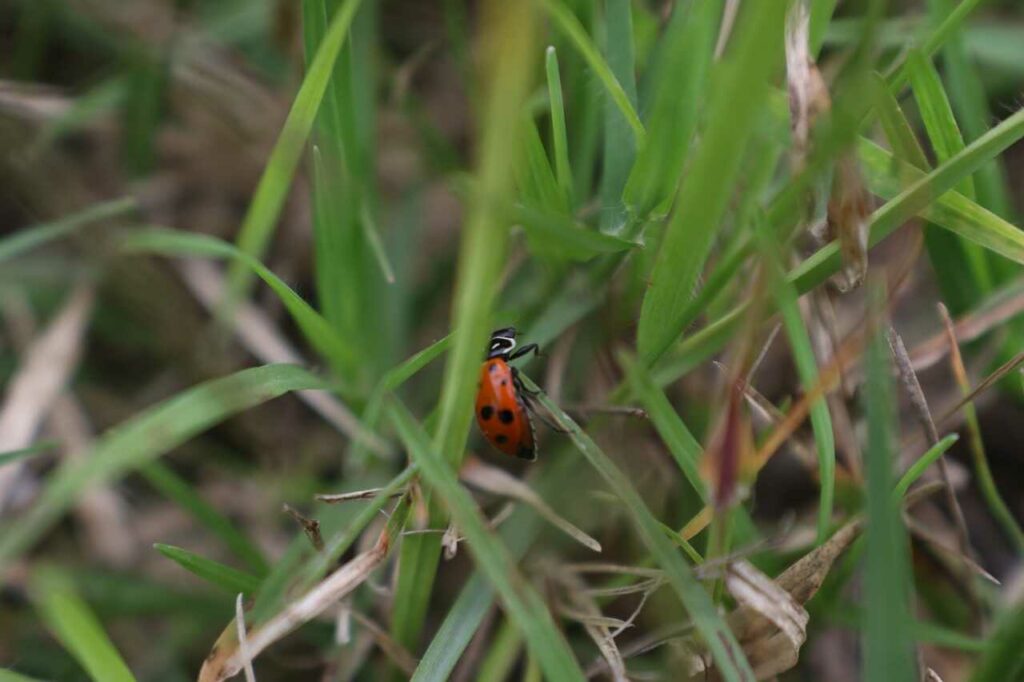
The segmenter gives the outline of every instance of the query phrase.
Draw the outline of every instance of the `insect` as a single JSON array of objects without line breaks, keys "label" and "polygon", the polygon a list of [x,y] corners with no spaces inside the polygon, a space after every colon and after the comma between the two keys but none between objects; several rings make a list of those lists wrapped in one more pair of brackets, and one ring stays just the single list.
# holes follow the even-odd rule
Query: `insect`
[{"label": "insect", "polygon": [[531,352],[538,354],[539,350],[537,344],[528,344],[513,352],[516,346],[516,328],[509,327],[494,331],[491,336],[486,358],[481,367],[475,406],[477,423],[482,433],[497,449],[506,454],[530,461],[536,460],[536,441],[534,427],[529,412],[532,408],[531,393],[523,386],[516,369],[507,363]]}]

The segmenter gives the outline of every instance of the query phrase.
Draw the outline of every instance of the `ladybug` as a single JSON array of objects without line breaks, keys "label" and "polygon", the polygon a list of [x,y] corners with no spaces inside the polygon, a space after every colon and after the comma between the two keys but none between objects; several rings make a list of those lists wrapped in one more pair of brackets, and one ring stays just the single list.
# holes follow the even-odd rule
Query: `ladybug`
[{"label": "ladybug", "polygon": [[495,448],[508,455],[531,461],[536,460],[536,442],[534,426],[529,413],[533,406],[530,400],[531,393],[524,387],[518,375],[518,371],[507,363],[531,352],[537,355],[539,351],[537,344],[528,344],[515,351],[517,330],[512,327],[495,330],[491,336],[486,358],[481,367],[475,406],[477,423],[482,433]]}]

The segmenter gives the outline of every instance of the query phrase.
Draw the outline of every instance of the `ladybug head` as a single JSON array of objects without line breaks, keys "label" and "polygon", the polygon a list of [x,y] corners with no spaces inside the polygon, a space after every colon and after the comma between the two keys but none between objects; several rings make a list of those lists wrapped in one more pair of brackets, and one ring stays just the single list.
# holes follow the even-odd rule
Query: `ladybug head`
[{"label": "ladybug head", "polygon": [[516,343],[515,339],[517,333],[515,327],[509,327],[496,330],[491,334],[487,357],[489,359],[507,357],[510,352],[515,348]]}]

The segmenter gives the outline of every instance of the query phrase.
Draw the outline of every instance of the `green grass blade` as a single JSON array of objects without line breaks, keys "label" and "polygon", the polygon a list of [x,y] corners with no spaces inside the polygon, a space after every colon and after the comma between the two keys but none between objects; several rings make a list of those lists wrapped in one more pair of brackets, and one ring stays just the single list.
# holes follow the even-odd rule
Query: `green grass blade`
[{"label": "green grass blade", "polygon": [[579,52],[601,82],[621,114],[627,121],[633,133],[634,139],[638,146],[642,143],[645,136],[645,130],[628,95],[576,17],[564,4],[561,0],[540,0],[540,4],[546,11],[557,29],[562,32],[569,41]]},{"label": "green grass blade", "polygon": [[985,650],[969,682],[1002,682],[1006,680],[1019,680],[1024,673],[1024,656],[1020,655],[1024,647],[1024,605],[1019,601],[1015,604],[1010,604],[1001,616],[994,631],[988,636]]},{"label": "green grass blade", "polygon": [[164,496],[173,501],[190,514],[222,541],[259,576],[267,574],[268,566],[259,548],[244,535],[228,518],[198,495],[194,488],[163,463],[155,461],[143,465],[139,471],[146,480]]},{"label": "green grass blade", "polygon": [[575,221],[565,213],[557,213],[540,209],[521,203],[510,212],[522,226],[536,253],[563,260],[586,261],[600,255],[620,253],[639,247],[638,243],[610,234],[597,231]]},{"label": "green grass blade", "polygon": [[518,571],[508,549],[487,527],[486,521],[469,494],[459,483],[450,462],[429,443],[426,433],[405,409],[396,402],[390,406],[390,416],[411,456],[421,468],[422,476],[444,503],[461,532],[466,536],[468,547],[477,565],[500,595],[508,616],[523,634],[531,654],[537,658],[548,680],[581,680],[585,679],[568,645],[540,597]]},{"label": "green grass blade", "polygon": [[[1024,232],[956,191],[947,191],[922,209],[919,214],[934,224],[972,243],[1019,263],[1024,263]],[[858,149],[868,187],[874,193],[884,198],[893,199],[900,198],[906,179],[918,184],[926,177],[924,173],[896,159],[882,148],[867,140],[862,140]]]},{"label": "green grass blade", "polygon": [[[238,234],[237,245],[241,251],[258,260],[262,257],[279,217],[339,55],[361,0],[345,0],[335,13],[301,85],[262,174]],[[245,294],[252,276],[241,262],[236,262],[231,271],[231,290],[237,297]]]},{"label": "green grass blade", "polygon": [[475,574],[463,588],[421,660],[412,678],[412,682],[447,682],[465,648],[476,633],[486,613],[492,605],[494,591],[483,576]]},{"label": "green grass blade", "polygon": [[[754,229],[769,276],[769,282],[792,352],[792,357],[801,383],[805,391],[810,391],[818,382],[817,360],[812,349],[810,338],[798,304],[798,295],[792,284],[786,280],[781,256],[767,228],[761,224]],[[825,398],[821,396],[811,404],[810,417],[819,467],[820,498],[818,507],[817,536],[819,545],[827,540],[831,522],[834,497],[836,456],[832,421]]]},{"label": "green grass blade", "polygon": [[[872,214],[870,244],[876,244],[889,235],[906,220],[927,207],[936,197],[940,197],[951,189],[963,178],[974,172],[983,164],[995,157],[1024,136],[1024,110],[1020,110],[1007,118],[962,151],[908,187]],[[790,280],[797,284],[798,290],[804,292],[823,282],[839,268],[838,244],[830,243],[801,263],[790,275]]]},{"label": "green grass blade", "polygon": [[175,546],[157,543],[153,547],[160,553],[178,564],[187,571],[233,595],[240,593],[253,594],[259,586],[260,580],[254,576]]},{"label": "green grass blade", "polygon": [[653,67],[658,69],[652,108],[648,121],[649,135],[646,142],[640,150],[625,187],[623,199],[629,209],[638,216],[666,213],[676,191],[697,122],[698,112],[710,68],[722,3],[718,0],[710,0],[701,3],[677,4],[663,40],[665,53],[660,63]]},{"label": "green grass blade", "polygon": [[708,498],[706,486],[699,472],[699,463],[704,450],[689,430],[664,393],[655,383],[643,366],[630,356],[620,352],[619,360],[625,371],[633,393],[645,408],[655,428],[687,480],[704,503]]},{"label": "green grass blade", "polygon": [[557,181],[569,205],[572,205],[572,185],[573,179],[568,150],[568,140],[562,87],[556,50],[554,46],[548,46],[545,55],[545,63],[549,97],[549,101],[552,131],[552,140]]},{"label": "green grass blade", "polygon": [[721,78],[713,83],[712,98],[707,117],[709,122],[693,158],[692,165],[682,182],[674,213],[666,229],[651,276],[651,282],[643,301],[638,326],[637,341],[641,360],[650,366],[683,331],[683,315],[725,213],[737,179],[747,142],[768,94],[766,82],[780,62],[785,8],[785,3],[765,2],[743,6],[732,53],[722,65]]},{"label": "green grass blade", "polygon": [[0,668],[0,682],[44,682],[41,680],[26,676],[5,668]]},{"label": "green grass blade", "polygon": [[[452,313],[452,338],[441,387],[438,424],[432,444],[456,468],[463,460],[470,427],[477,372],[490,330],[491,314],[500,281],[493,274],[502,270],[507,244],[508,225],[491,208],[509,203],[508,196],[521,146],[519,135],[523,103],[529,90],[536,18],[532,3],[503,3],[496,0],[483,14],[486,18],[479,35],[489,57],[481,82],[485,86],[480,125],[481,135],[477,156],[476,180],[463,229]],[[398,643],[413,648],[421,630],[440,555],[440,536],[434,533],[407,537],[401,547],[392,631]],[[433,526],[444,522],[435,503],[430,513]]]},{"label": "green grass blade", "polygon": [[[620,500],[636,526],[643,541],[661,568],[711,652],[720,673],[727,682],[738,682],[755,679],[753,672],[733,634],[723,621],[710,597],[663,531],[661,523],[653,516],[640,495],[626,476],[577,424],[543,393],[538,393],[537,400],[552,416],[560,427],[565,429],[577,448],[597,471]],[[540,390],[529,378],[522,375],[527,388],[532,391]]]},{"label": "green grass blade", "polygon": [[29,547],[47,531],[89,486],[109,482],[158,457],[230,416],[292,391],[327,388],[324,381],[300,367],[289,365],[269,365],[245,370],[200,384],[141,412],[120,425],[107,431],[84,460],[66,463],[51,475],[34,506],[24,516],[4,526],[0,535],[0,566],[5,565]]},{"label": "green grass blade", "polygon": [[135,678],[90,608],[78,594],[70,577],[56,568],[48,567],[37,568],[33,572],[30,585],[30,594],[41,619],[68,651],[82,666],[91,678],[97,682],[134,682]]},{"label": "green grass blade", "polygon": [[57,443],[50,441],[43,441],[21,449],[0,453],[0,467],[13,462],[30,457],[34,455],[57,448]]},{"label": "green grass blade", "polygon": [[198,256],[230,259],[258,275],[278,296],[311,345],[326,357],[341,363],[354,363],[357,356],[357,349],[344,338],[338,335],[327,321],[282,280],[254,258],[225,242],[207,235],[157,228],[134,232],[122,242],[122,248],[131,253],[154,253],[170,256]]},{"label": "green grass blade", "polygon": [[[981,0],[961,0],[955,9],[947,15],[943,20],[921,44],[920,49],[921,53],[930,59],[962,26],[971,12],[980,4]],[[895,95],[906,85],[909,79],[905,61],[898,64],[898,66],[885,76],[891,90]]]},{"label": "green grass blade", "polygon": [[930,448],[902,475],[894,489],[893,494],[894,499],[898,501],[904,497],[909,489],[931,465],[959,440],[959,435],[954,433],[946,436]]},{"label": "green grass blade", "polygon": [[[637,139],[630,135],[629,122],[618,109],[612,95],[605,94],[604,113],[602,167],[599,190],[600,210],[599,223],[601,231],[613,234],[619,233],[625,228],[626,212],[621,197],[638,148]],[[608,66],[635,110],[637,103],[635,75],[636,64],[633,40],[633,26],[631,0],[605,0],[604,34],[604,50]]]},{"label": "green grass blade", "polygon": [[0,239],[0,262],[10,260],[42,245],[70,234],[87,225],[127,214],[136,208],[135,199],[123,198],[97,204],[76,213],[45,223],[26,228]]},{"label": "green grass blade", "polygon": [[[911,608],[909,597],[909,550],[898,507],[892,496],[892,482],[895,457],[894,443],[899,441],[895,431],[896,404],[890,374],[889,352],[883,332],[876,330],[872,335],[867,352],[865,406],[868,424],[868,446],[865,451],[866,487],[866,557],[863,680],[909,680],[915,677],[914,651],[909,633]],[[876,313],[883,309],[884,293],[873,289],[873,309]]]}]

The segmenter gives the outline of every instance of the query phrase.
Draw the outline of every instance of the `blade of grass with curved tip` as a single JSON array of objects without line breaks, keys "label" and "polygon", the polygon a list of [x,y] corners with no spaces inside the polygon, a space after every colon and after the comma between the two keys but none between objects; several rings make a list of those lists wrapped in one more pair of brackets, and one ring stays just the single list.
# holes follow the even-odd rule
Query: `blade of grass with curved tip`
[{"label": "blade of grass with curved tip", "polygon": [[70,577],[54,567],[35,567],[29,586],[29,594],[42,620],[64,646],[96,682],[134,682],[134,677],[93,612],[78,594]]},{"label": "blade of grass with curved tip", "polygon": [[742,650],[732,633],[724,623],[710,597],[664,532],[661,523],[653,516],[640,495],[625,475],[577,424],[556,405],[527,377],[520,374],[528,390],[537,392],[536,399],[552,417],[557,425],[564,429],[578,449],[609,485],[633,520],[645,544],[665,573],[667,579],[709,648],[723,678],[730,682],[752,682],[755,678]]},{"label": "blade of grass with curved tip", "polygon": [[557,181],[563,192],[567,203],[572,206],[572,183],[573,179],[568,152],[568,140],[563,95],[556,50],[554,46],[548,46],[545,55],[545,67],[548,87],[552,134],[552,139]]},{"label": "blade of grass with curved tip", "polygon": [[260,580],[256,577],[239,570],[188,551],[182,548],[171,545],[157,543],[152,546],[164,556],[180,565],[184,569],[204,580],[232,594],[244,593],[253,594],[260,585]]},{"label": "blade of grass with curved tip", "polygon": [[4,526],[0,535],[0,568],[28,548],[46,532],[89,486],[111,481],[156,458],[230,416],[292,391],[328,388],[323,380],[304,369],[293,365],[269,365],[243,370],[231,375],[202,383],[139,413],[134,417],[105,433],[87,458],[67,462],[51,475],[36,503],[25,515]]},{"label": "blade of grass with curved tip", "polygon": [[265,576],[268,570],[268,566],[261,551],[223,514],[197,494],[194,488],[163,463],[154,460],[140,467],[139,471],[146,480],[163,495],[180,506],[220,539],[259,576]]},{"label": "blade of grass with curved tip", "polygon": [[[438,408],[439,414],[433,445],[456,468],[463,459],[473,414],[472,405],[481,352],[486,345],[493,306],[501,282],[493,274],[502,270],[507,244],[508,225],[492,209],[492,203],[506,204],[521,146],[519,138],[522,107],[529,89],[534,41],[536,37],[536,17],[533,3],[510,3],[494,0],[483,5],[479,39],[486,48],[487,57],[480,81],[484,85],[476,169],[476,185],[471,196],[462,235],[452,311],[452,341],[444,371]],[[422,628],[440,554],[440,535],[421,534],[404,538],[400,551],[399,574],[392,617],[392,635],[402,646],[413,649]],[[439,528],[446,525],[437,503],[431,503],[430,527]]]},{"label": "blade of grass with curved tip", "polygon": [[194,256],[224,258],[236,261],[256,274],[275,292],[311,345],[326,357],[340,363],[353,363],[358,351],[342,337],[336,334],[330,324],[282,280],[257,260],[232,245],[210,236],[159,228],[152,228],[133,233],[122,242],[122,249],[132,253],[154,253],[171,256]]},{"label": "blade of grass with curved tip", "polygon": [[664,55],[659,63],[651,68],[658,69],[652,108],[648,121],[649,137],[639,151],[625,187],[622,198],[630,211],[640,216],[666,213],[676,191],[697,122],[698,109],[710,68],[718,22],[721,12],[721,0],[711,0],[698,3],[677,3],[663,39]]},{"label": "blade of grass with curved tip", "polygon": [[744,5],[730,54],[722,64],[720,78],[715,81],[707,117],[708,125],[694,154],[691,166],[681,183],[674,213],[667,227],[651,274],[650,285],[642,303],[637,333],[637,342],[641,360],[649,366],[662,355],[683,331],[683,315],[719,228],[737,179],[747,143],[768,94],[767,79],[781,63],[785,3],[765,2]]},{"label": "blade of grass with curved tip", "polygon": [[930,448],[919,458],[913,464],[901,477],[893,491],[893,497],[900,501],[910,488],[931,465],[959,440],[959,435],[954,433],[946,436]]},{"label": "blade of grass with curved tip", "polygon": [[[909,680],[915,677],[914,651],[909,633],[910,619],[908,545],[898,506],[892,495],[892,472],[894,453],[896,407],[891,377],[888,346],[884,334],[885,324],[880,324],[870,340],[867,351],[865,405],[868,424],[868,446],[865,450],[866,492],[866,564],[864,628],[864,680],[893,679]],[[871,310],[878,314],[884,307],[884,294],[878,289],[873,289]]]},{"label": "blade of grass with curved tip", "polygon": [[501,597],[506,613],[522,633],[529,649],[541,665],[549,680],[581,680],[585,679],[564,637],[555,625],[550,613],[537,593],[519,572],[507,547],[487,528],[486,521],[466,490],[461,487],[450,464],[443,455],[431,446],[424,430],[398,402],[394,401],[389,406],[390,417],[413,459],[420,467],[423,478],[434,489],[449,511],[454,522],[467,539],[469,549],[477,565]]},{"label": "blade of grass with curved tip", "polygon": [[632,130],[635,141],[639,147],[645,136],[645,130],[627,93],[597,49],[576,16],[559,0],[541,0],[540,4],[552,20],[554,24],[576,48],[604,86],[608,94]]},{"label": "blade of grass with curved tip", "polygon": [[120,216],[133,211],[137,205],[133,198],[123,198],[97,204],[70,215],[51,221],[20,230],[0,240],[0,262],[11,259],[44,244],[72,233],[86,225]]},{"label": "blade of grass with curved tip", "polygon": [[[336,10],[309,67],[261,176],[238,234],[237,245],[240,250],[256,260],[261,259],[279,217],[339,55],[361,0],[345,0]],[[251,276],[242,262],[235,262],[230,273],[231,290],[234,296],[243,297],[250,283]]]},{"label": "blade of grass with curved tip", "polygon": [[[786,280],[780,254],[766,226],[757,224],[754,229],[764,263],[769,275],[769,282],[791,348],[793,360],[803,388],[807,391],[818,382],[818,373],[817,361],[812,348],[809,335],[799,308],[797,292],[791,283]],[[818,507],[817,536],[819,544],[827,540],[831,523],[835,484],[835,469],[836,463],[835,442],[831,417],[825,398],[821,397],[812,402],[810,417],[819,467],[820,498]]]}]

